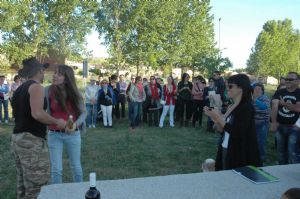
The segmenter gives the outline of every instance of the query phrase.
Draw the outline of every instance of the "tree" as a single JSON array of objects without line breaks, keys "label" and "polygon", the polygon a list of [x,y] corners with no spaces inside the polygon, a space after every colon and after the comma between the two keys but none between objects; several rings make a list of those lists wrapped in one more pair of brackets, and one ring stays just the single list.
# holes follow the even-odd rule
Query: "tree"
[{"label": "tree", "polygon": [[[21,61],[28,56],[32,56],[36,55],[39,47],[45,37],[45,34],[47,30],[47,24],[45,20],[45,15],[44,11],[40,10],[39,2],[35,1],[1,1],[0,6],[0,13],[1,19],[0,24],[2,36],[3,41],[0,46],[2,53],[7,57],[11,64],[15,64],[20,65]],[[40,52],[43,52],[40,47]]]},{"label": "tree", "polygon": [[115,64],[118,75],[120,68],[121,70],[125,63],[125,55],[124,53],[125,43],[128,33],[130,30],[129,26],[130,22],[130,17],[129,19],[131,5],[131,1],[127,0],[120,0],[112,1],[104,0],[100,2],[100,7],[95,17],[97,21],[96,25],[96,29],[97,29],[100,35],[104,35],[105,42],[103,43],[108,47],[108,51],[111,57],[111,61]]},{"label": "tree", "polygon": [[252,51],[247,62],[247,69],[248,71],[258,75],[271,75],[279,79],[283,75],[284,75],[289,71],[295,71],[299,72],[299,57],[300,39],[298,30],[294,30],[292,24],[292,20],[286,19],[282,21],[277,21],[273,20],[269,21],[264,24],[263,29],[257,37],[255,45],[252,49]]},{"label": "tree", "polygon": [[96,1],[83,1],[79,0],[67,1],[62,0],[52,1],[39,0],[33,1],[26,0],[24,1],[0,1],[0,13],[1,19],[0,24],[3,41],[1,45],[1,52],[3,52],[12,64],[20,64],[23,59],[29,56],[36,56],[41,60],[47,57],[51,54],[55,57],[61,57],[61,63],[64,63],[66,58],[73,56],[77,56],[83,53],[86,33],[89,33],[94,25],[94,14],[98,4]]},{"label": "tree", "polygon": [[99,33],[105,35],[105,42],[109,48],[109,51],[118,69],[121,63],[127,63],[136,65],[138,74],[140,65],[151,67],[154,69],[164,68],[166,66],[187,66],[194,69],[194,64],[200,57],[211,56],[215,53],[215,47],[212,18],[214,18],[209,14],[210,8],[210,0],[205,0],[201,1],[195,0],[169,1],[159,1],[128,0],[124,1],[115,1],[111,2],[105,1],[101,1],[101,6],[97,16],[98,21],[97,26]]}]

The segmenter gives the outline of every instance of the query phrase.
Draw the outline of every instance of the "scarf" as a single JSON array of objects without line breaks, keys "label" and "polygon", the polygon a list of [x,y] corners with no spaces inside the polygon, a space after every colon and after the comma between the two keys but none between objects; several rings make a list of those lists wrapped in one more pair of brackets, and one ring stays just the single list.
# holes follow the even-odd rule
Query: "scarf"
[{"label": "scarf", "polygon": [[152,99],[157,100],[159,99],[158,90],[157,84],[150,84],[151,93],[152,97]]},{"label": "scarf", "polygon": [[137,83],[136,85],[138,90],[139,96],[138,94],[139,99],[142,99],[143,97],[143,87],[142,83]]}]

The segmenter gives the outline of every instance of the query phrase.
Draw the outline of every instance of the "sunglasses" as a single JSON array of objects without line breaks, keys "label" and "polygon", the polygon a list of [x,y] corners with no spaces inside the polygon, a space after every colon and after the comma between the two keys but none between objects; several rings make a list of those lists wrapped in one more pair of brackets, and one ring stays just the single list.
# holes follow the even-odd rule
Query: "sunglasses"
[{"label": "sunglasses", "polygon": [[298,79],[290,78],[285,78],[285,81],[293,81]]}]

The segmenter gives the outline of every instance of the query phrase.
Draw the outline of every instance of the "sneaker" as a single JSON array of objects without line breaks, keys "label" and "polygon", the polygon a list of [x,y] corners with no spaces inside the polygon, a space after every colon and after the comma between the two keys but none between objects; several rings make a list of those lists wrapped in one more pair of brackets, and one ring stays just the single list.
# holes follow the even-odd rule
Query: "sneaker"
[{"label": "sneaker", "polygon": [[171,125],[169,126],[173,128],[174,126],[175,125]]},{"label": "sneaker", "polygon": [[5,120],[5,123],[8,124],[8,120]]},{"label": "sneaker", "polygon": [[92,128],[96,128],[95,125],[92,125]]},{"label": "sneaker", "polygon": [[159,125],[159,128],[163,128],[163,125]]},{"label": "sneaker", "polygon": [[93,126],[89,125],[88,124],[88,128],[91,128]]}]

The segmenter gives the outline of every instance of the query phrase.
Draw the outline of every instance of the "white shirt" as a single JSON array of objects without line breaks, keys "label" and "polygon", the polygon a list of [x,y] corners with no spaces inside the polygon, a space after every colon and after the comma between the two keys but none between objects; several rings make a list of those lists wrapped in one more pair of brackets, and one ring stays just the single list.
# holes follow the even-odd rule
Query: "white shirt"
[{"label": "white shirt", "polygon": [[98,96],[98,93],[101,87],[97,85],[93,85],[89,84],[89,86],[88,84],[85,91],[85,95],[86,103],[89,103],[91,99],[93,99],[97,100]]},{"label": "white shirt", "polygon": [[[222,147],[226,149],[228,148],[228,144],[230,135],[229,133],[225,131],[224,134],[224,138],[222,143]],[[226,118],[226,122],[229,122],[231,118],[231,116],[230,116]]]}]

